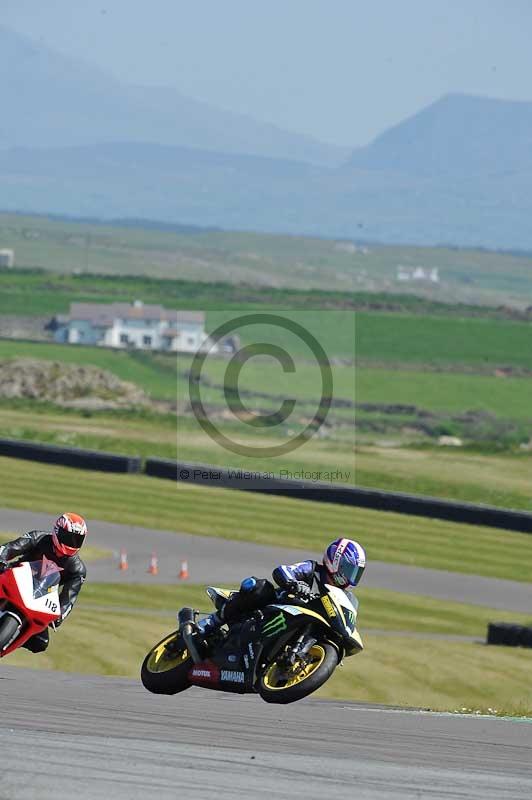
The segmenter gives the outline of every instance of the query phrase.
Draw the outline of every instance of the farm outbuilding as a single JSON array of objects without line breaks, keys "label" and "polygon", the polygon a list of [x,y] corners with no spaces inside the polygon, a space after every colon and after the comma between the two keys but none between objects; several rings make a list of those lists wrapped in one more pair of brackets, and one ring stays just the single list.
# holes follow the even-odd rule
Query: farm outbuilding
[{"label": "farm outbuilding", "polygon": [[15,261],[15,254],[13,249],[0,249],[0,268],[13,268]]}]

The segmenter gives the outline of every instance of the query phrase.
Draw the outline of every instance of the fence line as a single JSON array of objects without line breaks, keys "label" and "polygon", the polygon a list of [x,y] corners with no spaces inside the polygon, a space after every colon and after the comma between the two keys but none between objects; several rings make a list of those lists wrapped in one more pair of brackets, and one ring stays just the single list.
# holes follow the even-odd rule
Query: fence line
[{"label": "fence line", "polygon": [[145,473],[151,476],[207,486],[240,490],[371,509],[504,529],[532,534],[532,514],[524,512],[423,496],[364,488],[350,485],[266,477],[256,473],[187,462],[148,458],[145,465]]},{"label": "fence line", "polygon": [[5,456],[84,469],[120,473],[139,473],[141,469],[141,459],[137,457],[119,455],[105,452],[64,447],[53,445],[7,439],[0,439],[0,456]]},{"label": "fence line", "polygon": [[155,458],[147,458],[143,470],[140,458],[96,451],[0,438],[0,455],[84,469],[108,472],[136,474],[143,471],[149,476],[210,487],[225,488],[271,495],[378,510],[496,528],[532,534],[532,513],[423,496],[364,488],[351,485],[288,479],[266,476],[260,473],[209,465]]}]

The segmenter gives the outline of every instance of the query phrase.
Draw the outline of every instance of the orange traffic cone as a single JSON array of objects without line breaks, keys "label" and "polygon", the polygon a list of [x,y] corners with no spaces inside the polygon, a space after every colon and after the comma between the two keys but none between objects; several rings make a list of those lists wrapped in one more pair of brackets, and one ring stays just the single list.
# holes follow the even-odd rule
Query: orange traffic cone
[{"label": "orange traffic cone", "polygon": [[156,575],[158,574],[158,560],[155,551],[152,551],[152,553],[149,566],[147,571],[149,574]]},{"label": "orange traffic cone", "polygon": [[181,562],[181,565],[180,570],[178,575],[179,579],[184,580],[188,579],[189,577],[188,562],[186,559]]},{"label": "orange traffic cone", "polygon": [[128,562],[127,553],[125,549],[121,549],[120,553],[119,570],[123,571],[128,570]]}]

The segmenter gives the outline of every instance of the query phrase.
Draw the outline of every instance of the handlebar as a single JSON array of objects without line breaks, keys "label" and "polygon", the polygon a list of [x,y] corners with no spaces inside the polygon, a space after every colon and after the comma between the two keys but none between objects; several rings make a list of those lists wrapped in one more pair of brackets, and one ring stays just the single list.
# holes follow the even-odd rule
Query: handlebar
[{"label": "handlebar", "polygon": [[276,590],[276,594],[277,600],[282,601],[292,598],[296,599],[300,602],[307,603],[315,599],[319,599],[321,595],[318,593],[312,593],[305,597],[299,595],[295,592],[289,588],[281,588]]}]

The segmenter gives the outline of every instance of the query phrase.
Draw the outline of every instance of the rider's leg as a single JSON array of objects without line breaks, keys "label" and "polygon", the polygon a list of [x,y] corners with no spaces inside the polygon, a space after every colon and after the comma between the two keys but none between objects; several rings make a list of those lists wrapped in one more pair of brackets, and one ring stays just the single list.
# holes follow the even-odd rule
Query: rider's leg
[{"label": "rider's leg", "polygon": [[218,611],[201,620],[198,624],[199,629],[207,635],[225,623],[231,623],[251,612],[261,608],[274,600],[276,596],[274,587],[268,580],[251,577],[243,580],[239,592],[234,592]]},{"label": "rider's leg", "polygon": [[251,612],[262,608],[269,603],[275,600],[275,590],[272,584],[268,580],[251,577],[243,580],[239,591],[231,596],[220,611],[220,615],[224,622],[232,622],[241,617]]}]

